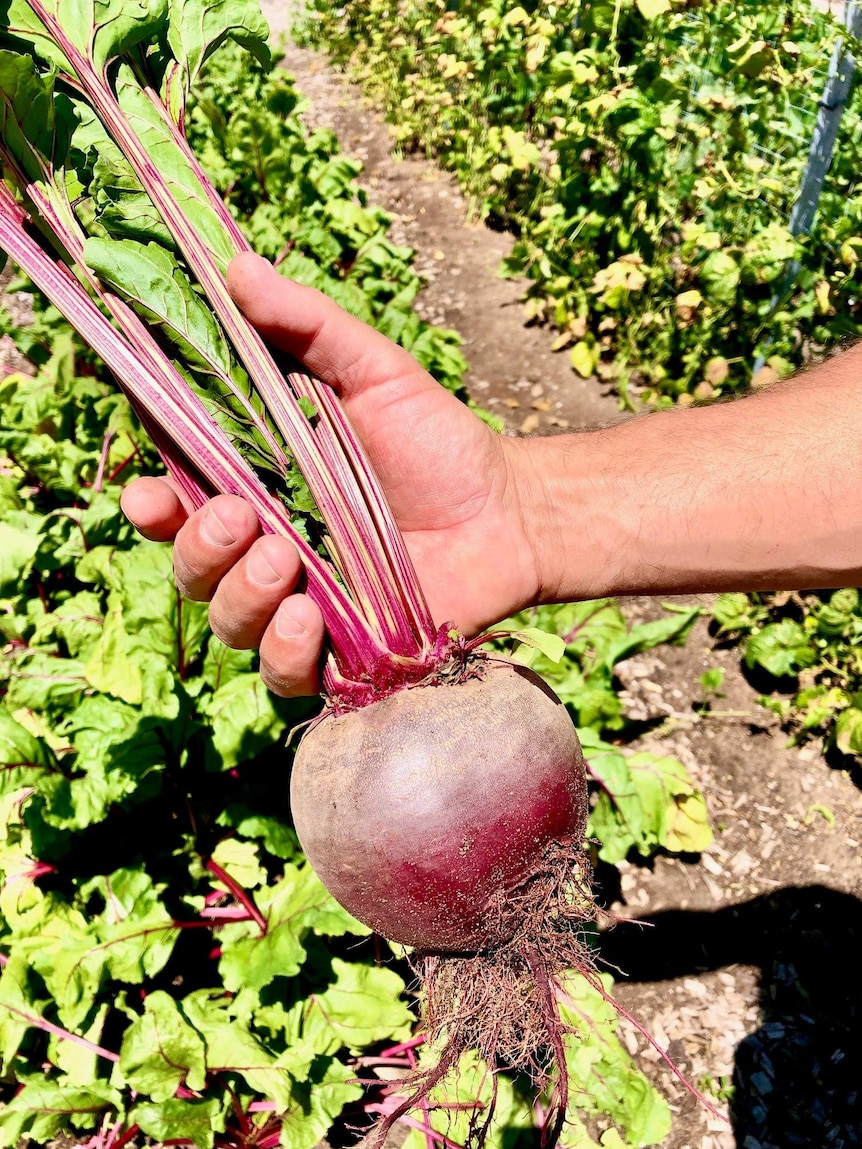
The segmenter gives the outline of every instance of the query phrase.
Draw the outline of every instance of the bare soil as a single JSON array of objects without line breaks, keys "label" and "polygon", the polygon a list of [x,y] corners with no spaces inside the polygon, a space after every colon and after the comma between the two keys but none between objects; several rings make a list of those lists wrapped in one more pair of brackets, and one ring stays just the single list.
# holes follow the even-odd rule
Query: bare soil
[{"label": "bare soil", "polygon": [[[862,1144],[862,993],[858,971],[862,924],[862,804],[858,776],[844,763],[828,763],[814,742],[796,749],[757,700],[761,687],[742,676],[737,651],[719,648],[708,627],[709,600],[703,599],[705,614],[684,648],[666,648],[630,660],[619,671],[630,713],[648,729],[638,745],[682,758],[707,795],[717,841],[699,858],[662,857],[598,875],[606,901],[619,915],[639,921],[619,924],[604,937],[605,958],[625,972],[617,987],[618,998],[694,1083],[709,1093],[731,1122],[718,1122],[690,1096],[631,1025],[622,1024],[627,1047],[672,1104],[676,1120],[665,1149],[788,1149],[792,1146],[841,1149]],[[424,158],[394,154],[388,128],[360,93],[315,53],[289,45],[284,63],[309,101],[307,122],[335,130],[345,153],[362,159],[368,196],[392,214],[394,239],[414,247],[426,285],[417,305],[425,318],[460,331],[471,368],[466,382],[475,399],[504,417],[512,433],[552,433],[613,422],[621,417],[615,399],[597,383],[573,375],[564,356],[551,353],[549,332],[523,326],[519,283],[499,278],[498,267],[512,239],[469,220],[467,204],[450,177]],[[703,712],[699,676],[715,665],[726,669],[724,695]],[[287,31],[288,5],[271,0],[263,6],[276,32]],[[641,598],[624,604],[632,620],[660,613],[661,603]],[[733,1083],[736,1095],[730,1105],[717,1094]]]}]

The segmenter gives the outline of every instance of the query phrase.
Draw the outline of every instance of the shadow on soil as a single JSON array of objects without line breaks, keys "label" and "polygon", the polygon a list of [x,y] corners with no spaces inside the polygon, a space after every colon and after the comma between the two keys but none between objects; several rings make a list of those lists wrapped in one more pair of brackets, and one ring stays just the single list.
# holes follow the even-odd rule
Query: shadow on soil
[{"label": "shadow on soil", "polygon": [[762,1024],[737,1047],[731,1120],[739,1149],[846,1149],[862,1145],[862,1033],[862,900],[821,886],[786,888],[736,906],[710,912],[668,911],[641,920],[649,926],[622,922],[601,939],[604,960],[626,972],[628,982],[654,982],[703,972],[738,963],[759,967]]}]

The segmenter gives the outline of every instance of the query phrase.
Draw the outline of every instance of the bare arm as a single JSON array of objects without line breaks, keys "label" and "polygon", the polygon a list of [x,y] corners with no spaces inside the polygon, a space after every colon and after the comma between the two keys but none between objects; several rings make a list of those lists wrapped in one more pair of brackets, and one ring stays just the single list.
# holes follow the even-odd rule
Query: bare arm
[{"label": "bare arm", "polygon": [[832,358],[803,375],[738,401],[652,414],[607,430],[523,443],[525,459],[532,475],[525,497],[536,509],[533,526],[545,601],[633,593],[650,594],[732,590],[828,588],[862,583],[862,346]]}]

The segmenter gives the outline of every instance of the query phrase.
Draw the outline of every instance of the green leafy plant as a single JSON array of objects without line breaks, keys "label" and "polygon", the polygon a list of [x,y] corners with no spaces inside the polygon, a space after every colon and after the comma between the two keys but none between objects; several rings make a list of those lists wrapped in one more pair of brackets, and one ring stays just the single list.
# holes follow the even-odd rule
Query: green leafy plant
[{"label": "green leafy plant", "polygon": [[714,610],[719,636],[741,640],[745,666],[765,672],[777,681],[778,690],[760,700],[780,717],[797,739],[807,734],[818,734],[844,754],[862,756],[862,661],[859,644],[862,633],[862,600],[857,590],[850,588],[822,594],[787,594],[772,596],[723,595]]},{"label": "green leafy plant", "polygon": [[[368,932],[332,901],[304,863],[290,825],[281,743],[309,710],[274,699],[262,688],[252,654],[227,650],[206,628],[204,607],[180,600],[171,582],[169,548],[137,541],[118,508],[121,483],[156,466],[155,454],[122,399],[50,309],[44,321],[55,334],[55,351],[35,377],[9,376],[0,391],[4,553],[17,557],[3,572],[0,625],[5,643],[0,708],[0,1054],[10,1085],[0,1119],[0,1143],[13,1146],[25,1135],[39,1144],[69,1130],[114,1147],[135,1136],[197,1144],[313,1146],[334,1122],[390,1111],[398,1095],[376,1075],[375,1064],[411,1070],[404,1046],[417,1025],[400,967],[364,940]],[[589,1115],[613,1122],[627,1146],[661,1143],[668,1127],[668,1111],[613,1036],[617,1015],[595,988],[576,980],[566,990],[577,1000],[571,1136],[593,1145],[580,1123]],[[600,731],[618,734],[626,722],[612,690],[611,667],[618,657],[664,639],[656,630],[629,634],[615,606],[575,607],[584,626],[554,671],[571,680],[567,695],[591,758]],[[440,1136],[461,1137],[451,1106],[476,1100],[476,1071],[468,1063],[432,1106],[427,1118]],[[527,1096],[505,1081],[493,1145],[514,1126],[530,1137],[536,1118]],[[663,844],[661,803],[647,810],[631,794],[619,803],[649,829],[636,841]],[[562,609],[541,614],[541,625],[571,628],[575,621]],[[689,620],[675,615],[663,635],[679,636]],[[404,1118],[411,1129],[426,1120],[421,1114]]]},{"label": "green leafy plant", "polygon": [[684,766],[676,759],[625,748],[629,723],[613,680],[616,663],[665,643],[682,643],[700,611],[694,609],[670,614],[655,621],[629,626],[616,602],[602,601],[540,608],[514,620],[516,627],[528,622],[563,639],[564,655],[556,659],[532,647],[520,647],[517,657],[543,676],[570,710],[577,726],[595,791],[588,832],[596,839],[597,856],[604,862],[619,863],[633,850],[646,857],[661,849],[694,854],[707,849],[713,840],[705,800],[691,780]]},{"label": "green leafy plant", "polygon": [[[782,375],[823,346],[859,331],[859,256],[862,213],[856,187],[859,97],[853,96],[812,236],[795,239],[786,228],[800,185],[828,62],[841,30],[806,0],[705,4],[637,0],[545,0],[521,6],[492,2],[393,4],[385,0],[356,0],[341,6],[313,3],[302,34],[324,47],[384,103],[404,146],[426,150],[455,172],[481,214],[504,222],[518,237],[505,268],[529,279],[525,318],[557,327],[556,348],[569,354],[576,373],[615,381],[623,397],[661,403],[716,397],[747,385],[759,351],[768,359],[768,377]],[[799,260],[800,273],[788,297],[775,299],[788,260]]]}]

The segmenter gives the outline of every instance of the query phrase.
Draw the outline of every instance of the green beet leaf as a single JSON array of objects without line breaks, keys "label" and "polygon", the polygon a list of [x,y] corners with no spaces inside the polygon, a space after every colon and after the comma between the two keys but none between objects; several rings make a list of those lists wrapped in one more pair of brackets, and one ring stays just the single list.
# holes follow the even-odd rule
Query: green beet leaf
[{"label": "green beet leaf", "polygon": [[159,989],[146,996],[143,1016],[128,1028],[123,1036],[118,1067],[122,1082],[156,1102],[171,1101],[180,1085],[196,1090],[203,1089],[206,1079],[205,1045],[202,1038],[183,1016],[173,998]]},{"label": "green beet leaf", "polygon": [[99,1124],[104,1114],[116,1113],[121,1107],[121,1096],[118,1090],[104,1084],[91,1084],[85,1087],[77,1086],[64,1080],[50,1080],[33,1076],[15,1097],[0,1108],[0,1146],[17,1146],[26,1137],[40,1144],[47,1142],[60,1133],[67,1133],[70,1129],[87,1129]]},{"label": "green beet leaf", "polygon": [[402,998],[405,987],[403,981],[395,972],[384,968],[346,962],[334,957],[330,966],[335,980],[324,990],[315,994],[297,1007],[301,1020],[296,1038],[320,1053],[334,1054],[343,1046],[357,1054],[365,1047],[384,1040],[400,1041],[409,1038],[415,1019]]},{"label": "green beet leaf", "polygon": [[180,150],[168,126],[141,90],[128,67],[122,66],[118,74],[117,94],[122,109],[126,115],[134,120],[137,134],[150,159],[155,165],[201,240],[207,245],[221,270],[225,270],[233,254],[232,243],[189,160]]},{"label": "green beet leaf", "polygon": [[[100,1054],[76,1041],[58,1036],[53,1034],[49,1042],[48,1060],[62,1072],[70,1084],[85,1087],[98,1082],[101,1069],[104,1065],[104,1060]],[[87,1027],[76,1031],[77,1035],[97,1045],[100,1043],[105,1021],[111,1007],[104,1001]]]},{"label": "green beet leaf", "polygon": [[202,701],[202,711],[209,721],[212,735],[212,751],[208,760],[212,769],[229,770],[252,758],[275,742],[286,728],[286,723],[277,704],[256,673],[248,673],[234,677]]},{"label": "green beet leaf", "polygon": [[276,1064],[277,1058],[251,1031],[243,1019],[231,1014],[231,999],[221,991],[203,989],[192,994],[182,1000],[182,1012],[205,1041],[207,1064],[210,1068],[233,1073],[244,1079],[249,1089],[275,1103],[279,1112],[286,1112],[295,1103],[293,1078],[289,1072]]},{"label": "green beet leaf", "polygon": [[354,1073],[349,1067],[336,1060],[322,1057],[317,1059],[307,1081],[295,1086],[295,1104],[283,1117],[281,1130],[280,1145],[285,1149],[313,1149],[348,1103],[363,1097],[363,1087],[356,1082]]},{"label": "green beet leaf", "polygon": [[46,1002],[37,1000],[34,995],[30,965],[25,956],[14,953],[0,972],[0,1070],[5,1073],[11,1072],[13,1062],[32,1023],[31,1019],[40,1017]]},{"label": "green beet leaf", "polygon": [[160,973],[170,957],[179,932],[161,897],[165,887],[155,885],[147,873],[138,869],[117,870],[110,875],[97,877],[82,887],[81,896],[88,903],[95,894],[104,902],[104,909],[94,924],[107,969],[114,979],[131,984],[137,984]]},{"label": "green beet leaf", "polygon": [[217,824],[233,828],[240,837],[258,840],[273,857],[288,860],[294,859],[299,851],[295,832],[275,817],[255,813],[248,807],[241,804],[235,804],[227,807],[218,815]]},{"label": "green beet leaf", "polygon": [[[244,890],[254,889],[266,881],[267,874],[260,862],[258,846],[251,842],[229,838],[221,841],[216,847],[210,858],[222,869]],[[223,888],[219,883],[215,883],[219,888]]]},{"label": "green beet leaf", "polygon": [[[563,981],[560,997],[560,1014],[564,1023],[573,1028],[566,1040],[570,1090],[585,1102],[588,1110],[605,1115],[615,1122],[625,1139],[624,1145],[638,1146],[664,1143],[670,1129],[670,1114],[667,1104],[637,1069],[615,1035],[618,1024],[615,1008],[584,978],[573,974]],[[606,994],[611,989],[612,981],[606,974],[600,980]]]},{"label": "green beet leaf", "polygon": [[134,705],[140,705],[146,698],[157,711],[163,703],[169,708],[165,716],[176,717],[176,699],[172,704],[170,682],[163,673],[168,668],[182,680],[199,657],[208,632],[207,604],[189,602],[180,596],[173,582],[170,549],[156,545],[140,545],[127,552],[111,554],[107,577],[114,590],[109,600],[102,636],[87,661],[86,672],[91,685]]},{"label": "green beet leaf", "polygon": [[[102,72],[109,62],[141,42],[149,42],[163,30],[167,15],[167,0],[47,0],[45,7],[56,18],[73,45]],[[8,26],[23,38],[32,43],[37,54],[50,63],[66,64],[65,58],[46,33],[46,29],[23,0],[12,0],[8,12]]]},{"label": "green beet leaf", "polygon": [[85,243],[85,256],[89,267],[109,286],[127,299],[136,302],[145,316],[158,322],[185,357],[217,376],[223,377],[230,374],[231,362],[225,339],[213,314],[205,305],[171,254],[155,243],[139,243],[131,240],[113,241],[92,237]]},{"label": "green beet leaf", "polygon": [[83,664],[76,660],[51,655],[39,650],[27,651],[9,660],[11,664],[8,668],[8,687],[5,701],[6,705],[13,713],[18,709],[45,711],[55,714],[74,706],[81,700],[87,687]]},{"label": "green beet leaf", "polygon": [[268,42],[269,30],[256,0],[207,0],[206,4],[197,0],[170,0],[170,17],[167,36],[169,46],[182,72],[186,92],[195,83],[205,62],[226,39],[231,39],[250,51],[265,67],[270,61]]},{"label": "green beet leaf", "polygon": [[599,740],[584,736],[584,748],[590,771],[600,784],[600,790],[590,817],[588,833],[600,839],[599,855],[605,862],[621,862],[632,847],[646,857],[658,847],[674,852],[697,853],[708,848],[713,839],[704,796],[693,784],[684,766],[676,759],[644,753],[625,755]]},{"label": "green beet leaf", "polygon": [[349,915],[329,894],[309,866],[287,865],[281,881],[257,894],[256,901],[267,922],[266,932],[262,933],[255,922],[225,927],[222,933],[222,953],[219,970],[227,989],[236,992],[244,988],[259,990],[270,984],[278,976],[295,977],[307,956],[303,940],[309,932],[334,936],[350,933],[362,935],[370,932]]},{"label": "green beet leaf", "polygon": [[49,746],[32,734],[11,716],[9,711],[0,706],[0,794],[11,794],[34,784],[35,775],[45,772],[54,772],[57,768],[56,759]]},{"label": "green beet leaf", "polygon": [[36,521],[24,511],[14,511],[4,521],[0,521],[0,596],[13,595],[24,582],[32,566],[41,541]]},{"label": "green beet leaf", "polygon": [[70,125],[68,98],[58,101],[54,94],[53,77],[40,75],[31,57],[3,50],[0,54],[0,131],[6,147],[31,179],[38,181],[44,179],[44,169],[39,160],[42,156],[50,162],[64,159],[68,148]]},{"label": "green beet leaf", "polygon": [[170,1098],[159,1103],[143,1102],[136,1105],[130,1115],[130,1120],[139,1126],[142,1131],[159,1142],[180,1139],[189,1142],[198,1149],[212,1149],[216,1133],[224,1132],[226,1111],[229,1105],[229,1099],[226,1095],[223,1101],[217,1098],[193,1101]]},{"label": "green beet leaf", "polygon": [[38,620],[31,640],[33,644],[40,645],[53,638],[61,640],[72,658],[85,657],[99,639],[103,623],[101,598],[92,591],[81,591],[63,600],[58,607]]},{"label": "green beet leaf", "polygon": [[745,664],[750,667],[759,665],[776,677],[794,675],[801,670],[816,664],[818,657],[804,628],[792,618],[785,618],[780,621],[765,626],[749,639],[745,652]]}]

